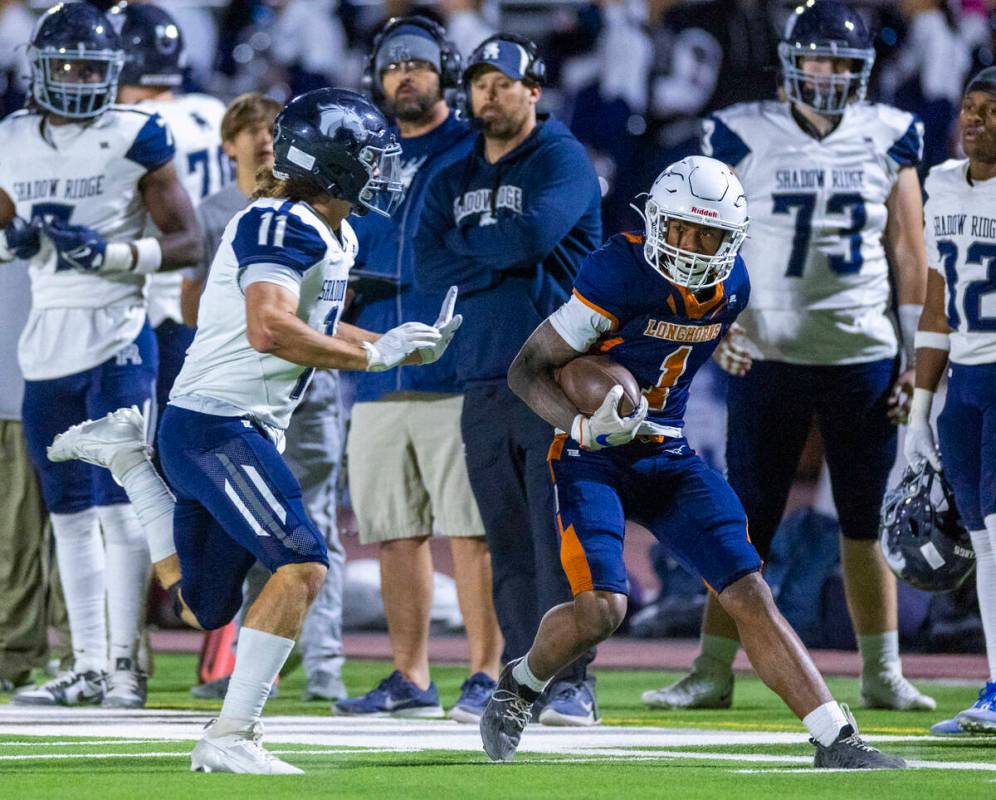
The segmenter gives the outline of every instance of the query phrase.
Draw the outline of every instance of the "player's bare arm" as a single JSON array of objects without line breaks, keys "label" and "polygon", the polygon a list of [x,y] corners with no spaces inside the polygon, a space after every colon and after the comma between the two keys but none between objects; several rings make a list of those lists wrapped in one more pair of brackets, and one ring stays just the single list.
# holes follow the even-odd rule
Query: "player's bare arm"
[{"label": "player's bare arm", "polygon": [[[139,182],[139,188],[146,208],[161,234],[158,238],[161,254],[161,265],[158,271],[168,271],[196,264],[203,251],[202,234],[190,198],[180,182],[172,161],[146,174]],[[137,265],[139,257],[139,249],[134,243],[130,243],[133,259]]]},{"label": "player's bare arm", "polygon": [[945,282],[942,273],[930,268],[927,277],[926,299],[918,326],[916,340],[916,373],[915,388],[934,392],[939,384],[948,360],[947,338],[950,332],[944,306],[945,298]]},{"label": "player's bare arm", "polygon": [[555,427],[570,432],[571,426],[579,411],[564,393],[554,377],[554,371],[580,355],[561,336],[547,319],[538,327],[525,343],[511,364],[508,374],[508,386],[538,415]]}]

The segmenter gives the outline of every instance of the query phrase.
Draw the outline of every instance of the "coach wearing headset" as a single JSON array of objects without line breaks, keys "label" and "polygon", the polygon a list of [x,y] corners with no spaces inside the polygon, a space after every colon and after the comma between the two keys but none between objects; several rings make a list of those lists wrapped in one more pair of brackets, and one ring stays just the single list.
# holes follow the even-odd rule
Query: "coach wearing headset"
[{"label": "coach wearing headset", "polygon": [[[583,147],[557,119],[538,120],[536,110],[546,70],[533,42],[506,33],[484,40],[471,56],[462,77],[470,113],[479,132],[472,153],[438,172],[429,186],[416,237],[415,285],[438,292],[455,283],[460,289],[458,308],[465,321],[452,346],[457,374],[465,388],[462,424],[470,480],[483,518],[492,557],[495,605],[506,644],[506,660],[526,654],[543,613],[572,597],[560,564],[552,487],[545,456],[552,439],[552,429],[512,394],[505,381],[510,361],[535,327],[568,297],[581,260],[601,243],[600,185]],[[593,683],[585,678],[588,658],[581,658],[550,686],[539,720],[547,724],[590,725],[599,721]]]},{"label": "coach wearing headset", "polygon": [[[362,543],[378,543],[382,593],[396,670],[374,689],[357,698],[337,702],[335,709],[339,714],[431,717],[443,714],[435,684],[429,679],[428,644],[434,570],[428,542],[433,533],[449,538],[459,602],[467,633],[471,673],[449,718],[476,723],[495,685],[502,643],[491,594],[491,564],[483,525],[468,479],[460,428],[462,401],[453,358],[446,356],[423,370],[402,369],[352,375],[355,391],[348,455],[351,494]],[[473,135],[448,107],[444,93],[460,83],[460,57],[438,24],[421,16],[391,19],[378,34],[368,59],[365,78],[374,100],[395,122],[402,150],[402,175],[407,189],[404,204],[388,219],[369,214],[352,222],[359,241],[359,255],[354,270],[358,326],[395,326],[412,320],[432,324],[448,287],[423,291],[413,286],[414,238],[429,178],[441,168],[469,154]]]}]

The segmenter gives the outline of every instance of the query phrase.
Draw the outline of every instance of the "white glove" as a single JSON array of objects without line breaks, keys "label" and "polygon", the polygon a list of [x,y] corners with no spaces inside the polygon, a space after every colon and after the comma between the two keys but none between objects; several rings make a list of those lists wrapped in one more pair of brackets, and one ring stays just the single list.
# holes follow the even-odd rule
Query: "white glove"
[{"label": "white glove", "polygon": [[571,437],[584,449],[594,451],[607,447],[621,446],[630,442],[635,438],[648,412],[647,398],[642,397],[639,407],[627,417],[621,418],[618,413],[618,404],[624,392],[622,385],[615,385],[608,392],[600,407],[589,417],[578,413],[571,426]]},{"label": "white glove", "polygon": [[752,359],[744,345],[746,340],[744,328],[737,323],[733,323],[727,334],[719,344],[713,354],[713,358],[724,371],[735,376],[743,376],[749,371],[752,365]]},{"label": "white glove", "polygon": [[367,352],[367,371],[376,372],[384,371],[398,366],[411,354],[421,349],[434,347],[442,336],[437,328],[418,322],[409,322],[391,329],[374,342],[362,342]]},{"label": "white glove", "polygon": [[904,443],[904,455],[910,465],[925,459],[938,473],[942,468],[942,464],[929,419],[933,393],[928,390],[918,388],[914,390],[910,413],[909,422]]},{"label": "white glove", "polygon": [[433,327],[440,333],[440,340],[431,347],[418,349],[422,365],[435,362],[443,355],[455,333],[462,323],[462,315],[453,315],[458,290],[456,286],[451,286],[445,297],[438,317]]}]

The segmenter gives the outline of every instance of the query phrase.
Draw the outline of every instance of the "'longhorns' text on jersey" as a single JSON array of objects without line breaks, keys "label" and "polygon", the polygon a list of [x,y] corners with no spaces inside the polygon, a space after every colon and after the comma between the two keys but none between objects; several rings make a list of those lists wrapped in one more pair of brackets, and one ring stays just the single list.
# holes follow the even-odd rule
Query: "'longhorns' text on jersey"
[{"label": "'longhorns' text on jersey", "polygon": [[926,180],[925,233],[929,266],[944,275],[946,312],[951,331],[949,357],[952,362],[969,365],[996,363],[996,180],[972,183],[968,179],[968,160],[950,160],[932,168]]},{"label": "'longhorns' text on jersey", "polygon": [[[148,221],[138,184],[142,177],[173,160],[174,148],[169,128],[158,115],[127,106],[111,106],[93,122],[50,125],[40,113],[19,111],[0,122],[0,188],[12,199],[18,216],[26,220],[38,217],[87,226],[114,242],[140,239]],[[80,372],[102,363],[136,338],[145,321],[144,275],[126,274],[103,276],[57,269],[57,254],[48,242],[31,261],[32,310],[19,344],[19,361],[25,377],[31,380],[51,379]]]},{"label": "'longhorns' text on jersey", "polygon": [[[215,98],[202,94],[192,93],[178,96],[170,101],[149,100],[139,104],[138,108],[156,112],[166,121],[173,135],[176,151],[174,163],[178,177],[196,208],[202,199],[218,191],[231,180],[232,166],[229,157],[223,152],[220,135],[221,120],[225,112],[225,105]],[[150,275],[148,286],[148,314],[151,326],[156,328],[166,319],[182,322],[180,307],[180,292],[183,274],[179,271]],[[148,232],[153,236],[156,232],[154,227]]]},{"label": "'longhorns' text on jersey", "polygon": [[230,220],[208,274],[196,336],[171,393],[170,403],[193,411],[222,416],[247,416],[271,429],[284,430],[311,377],[312,370],[255,349],[248,342],[244,290],[249,283],[271,282],[299,295],[298,316],[313,328],[333,336],[342,311],[348,278],[357,250],[356,236],[345,220],[338,236],[308,204],[280,199],[259,199]]},{"label": "'longhorns' text on jersey", "polygon": [[644,259],[644,235],[627,232],[613,237],[583,262],[570,299],[549,318],[554,329],[578,352],[604,353],[632,372],[648,401],[648,420],[670,429],[668,436],[680,437],[690,384],[697,370],[705,363],[748,301],[751,289],[744,261],[738,256],[730,275],[721,284],[696,294],[665,279]]},{"label": "'longhorns' text on jersey", "polygon": [[887,220],[886,204],[901,168],[918,164],[922,154],[922,126],[912,115],[881,104],[858,103],[848,106],[838,126],[821,141],[809,135],[797,124],[788,103],[770,101],[736,105],[718,112],[704,122],[703,152],[733,166],[745,188],[751,225],[741,253],[751,267],[752,303],[742,319],[756,357],[792,363],[819,365],[862,363],[895,356],[899,347],[889,311],[890,293],[889,269],[882,240]]}]

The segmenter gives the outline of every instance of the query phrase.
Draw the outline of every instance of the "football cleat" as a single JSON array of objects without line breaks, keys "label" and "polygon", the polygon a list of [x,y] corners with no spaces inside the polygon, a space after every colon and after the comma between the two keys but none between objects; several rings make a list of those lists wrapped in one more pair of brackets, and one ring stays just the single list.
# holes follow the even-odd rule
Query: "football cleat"
[{"label": "football cleat", "polygon": [[922,693],[898,671],[887,671],[871,675],[861,675],[861,695],[862,705],[866,708],[900,710],[935,710],[936,702],[933,698]]},{"label": "football cleat", "polygon": [[594,726],[600,724],[600,715],[596,698],[594,676],[579,683],[568,681],[557,681],[548,688],[548,702],[538,716],[538,720],[541,724],[549,726],[578,727]]},{"label": "football cleat", "polygon": [[458,700],[448,713],[448,718],[461,723],[472,724],[479,724],[485,708],[496,686],[496,682],[485,673],[476,673],[463,682]]},{"label": "football cleat", "polygon": [[655,690],[649,690],[642,693],[641,698],[648,707],[662,709],[691,709],[696,708],[719,709],[731,708],[735,678],[731,672],[724,675],[701,671],[693,671],[670,686]]},{"label": "football cleat", "polygon": [[421,690],[396,670],[374,689],[358,697],[337,702],[333,706],[333,712],[340,715],[380,717],[389,716],[408,718],[442,718],[445,714],[439,702],[438,693],[435,683],[431,683],[427,689]]},{"label": "football cleat", "polygon": [[13,703],[18,705],[71,706],[100,704],[107,689],[106,684],[107,678],[106,673],[99,671],[78,672],[71,670],[62,673],[41,686],[24,688],[16,692],[11,699]]},{"label": "football cleat", "polygon": [[330,668],[317,670],[308,676],[306,687],[302,694],[302,700],[306,702],[319,700],[324,701],[339,701],[347,698],[348,694],[341,675],[341,667],[344,659],[340,657],[335,659],[329,664]]},{"label": "football cleat", "polygon": [[841,708],[848,720],[848,724],[842,727],[836,740],[829,746],[825,747],[813,739],[809,741],[817,748],[813,767],[827,769],[903,769],[907,766],[905,760],[900,757],[885,754],[864,742],[858,734],[857,724],[847,705],[841,704]]},{"label": "football cleat", "polygon": [[138,670],[131,659],[125,658],[117,658],[113,672],[109,673],[107,682],[108,687],[101,704],[103,708],[144,708],[147,698],[147,679],[145,674]]},{"label": "football cleat", "polygon": [[538,694],[517,683],[512,675],[513,667],[522,659],[517,659],[505,665],[500,675],[497,685],[482,714],[479,727],[484,750],[492,761],[509,762],[513,760],[523,731],[532,718],[532,705]]},{"label": "football cleat", "polygon": [[955,719],[960,728],[966,732],[976,734],[996,734],[996,682],[988,682],[980,691],[978,699],[972,707],[959,713]]},{"label": "football cleat", "polygon": [[[136,406],[116,410],[97,420],[88,420],[72,426],[61,434],[57,435],[47,450],[48,459],[54,462],[77,460],[110,469],[113,459],[127,453],[136,453],[146,457],[152,452],[146,440],[146,427],[144,418]],[[132,459],[126,459],[130,465]]]},{"label": "football cleat", "polygon": [[214,772],[271,775],[282,775],[303,774],[302,770],[281,760],[263,748],[260,743],[263,732],[262,722],[257,721],[244,729],[217,736],[211,736],[212,729],[220,722],[216,719],[210,721],[205,728],[205,733],[192,751],[191,760],[191,770],[197,772]]},{"label": "football cleat", "polygon": [[931,726],[930,733],[934,735],[965,735],[966,733],[958,723],[956,718],[941,721]]}]

